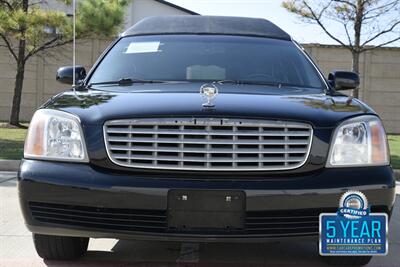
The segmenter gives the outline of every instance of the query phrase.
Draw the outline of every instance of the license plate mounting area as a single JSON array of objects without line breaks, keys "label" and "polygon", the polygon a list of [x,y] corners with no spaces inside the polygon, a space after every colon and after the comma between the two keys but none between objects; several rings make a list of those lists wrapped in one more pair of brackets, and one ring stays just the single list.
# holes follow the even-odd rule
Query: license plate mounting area
[{"label": "license plate mounting area", "polygon": [[168,197],[168,226],[170,230],[185,231],[211,230],[222,231],[230,231],[241,230],[244,228],[245,208],[245,193],[241,191],[213,190],[174,190],[169,190]]}]

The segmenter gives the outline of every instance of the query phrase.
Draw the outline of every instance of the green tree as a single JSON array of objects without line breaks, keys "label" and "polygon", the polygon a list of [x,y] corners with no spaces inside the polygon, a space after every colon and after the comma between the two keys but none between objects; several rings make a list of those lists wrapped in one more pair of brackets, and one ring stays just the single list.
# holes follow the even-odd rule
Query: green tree
[{"label": "green tree", "polygon": [[[306,22],[316,24],[331,38],[350,51],[352,55],[352,70],[359,73],[359,59],[361,54],[369,50],[388,45],[400,40],[400,0],[285,0],[282,5],[289,11],[297,15]],[[339,25],[343,31],[339,37],[335,32],[331,27]],[[353,90],[353,96],[358,97],[358,89]]]},{"label": "green tree", "polygon": [[[41,8],[45,1],[15,0],[0,0],[0,46],[6,47],[16,64],[16,71],[14,91],[11,113],[9,121],[11,125],[19,126],[19,119],[20,107],[26,62],[33,56],[46,50],[61,46],[66,44],[72,42],[72,17],[63,12]],[[115,35],[124,21],[124,12],[129,0],[84,0],[78,2],[76,18],[76,32],[77,38],[103,37],[107,37]],[[63,2],[67,5],[71,5],[71,0],[59,1]]]}]

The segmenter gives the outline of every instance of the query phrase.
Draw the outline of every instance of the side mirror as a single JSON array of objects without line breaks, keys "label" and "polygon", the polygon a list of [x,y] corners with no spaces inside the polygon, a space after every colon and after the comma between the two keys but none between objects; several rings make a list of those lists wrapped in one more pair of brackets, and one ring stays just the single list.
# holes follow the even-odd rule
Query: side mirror
[{"label": "side mirror", "polygon": [[[57,70],[56,79],[58,81],[61,83],[72,85],[73,83],[73,67],[71,66],[63,66],[65,67],[61,67]],[[75,83],[76,83],[81,80],[83,80],[86,76],[86,71],[84,67],[82,66],[75,66]]]},{"label": "side mirror", "polygon": [[328,81],[333,88],[338,91],[341,90],[345,90],[354,89],[358,87],[360,83],[359,75],[357,73],[348,71],[334,71],[330,73],[328,77]]}]

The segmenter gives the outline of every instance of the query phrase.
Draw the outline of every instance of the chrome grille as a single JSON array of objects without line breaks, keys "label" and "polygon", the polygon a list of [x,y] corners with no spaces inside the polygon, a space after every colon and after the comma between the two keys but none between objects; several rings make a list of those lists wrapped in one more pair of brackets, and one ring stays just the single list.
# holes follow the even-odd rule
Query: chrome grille
[{"label": "chrome grille", "polygon": [[173,119],[136,119],[107,121],[104,126],[105,141],[108,155],[112,162],[121,166],[141,168],[189,170],[232,171],[245,171],[294,169],[304,164],[309,154],[312,138],[312,127],[308,124],[291,122],[239,119],[203,118],[175,118]]}]

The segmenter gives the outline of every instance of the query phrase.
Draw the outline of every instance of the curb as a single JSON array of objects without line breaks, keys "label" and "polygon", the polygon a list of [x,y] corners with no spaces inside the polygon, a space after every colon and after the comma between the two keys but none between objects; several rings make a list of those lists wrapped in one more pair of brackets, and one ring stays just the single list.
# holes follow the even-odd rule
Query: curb
[{"label": "curb", "polygon": [[394,170],[395,178],[398,182],[399,180],[400,182],[400,169],[396,169]]},{"label": "curb", "polygon": [[18,171],[20,163],[20,160],[0,160],[0,171]]}]

